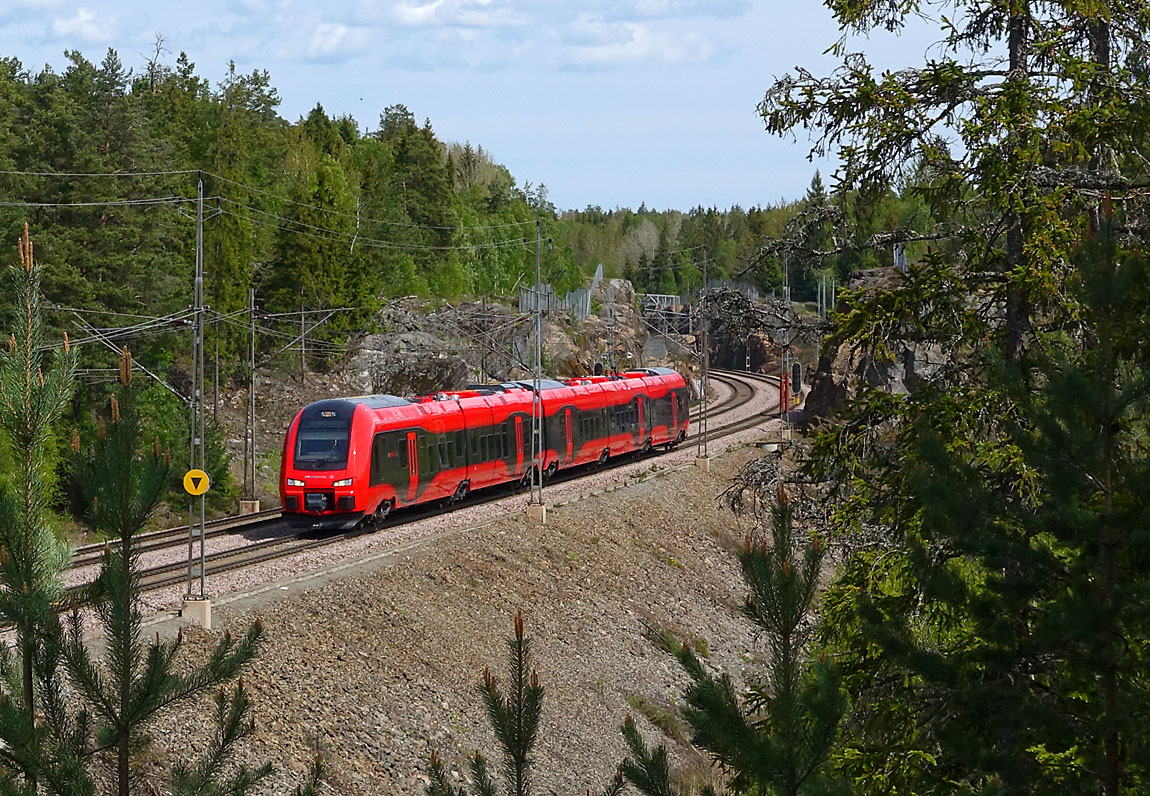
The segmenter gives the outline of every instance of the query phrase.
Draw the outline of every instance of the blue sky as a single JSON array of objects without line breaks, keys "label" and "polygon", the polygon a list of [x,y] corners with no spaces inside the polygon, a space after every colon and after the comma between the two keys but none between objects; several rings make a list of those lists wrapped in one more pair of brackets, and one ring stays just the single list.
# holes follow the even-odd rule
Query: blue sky
[{"label": "blue sky", "polygon": [[[801,65],[820,75],[831,71],[835,61],[821,53],[839,36],[827,9],[815,1],[753,3],[748,0],[412,0],[240,0],[187,2],[108,0],[4,0],[0,8],[0,55],[18,57],[29,70],[65,67],[64,50],[75,49],[97,63],[111,46],[127,66],[138,70],[150,55],[157,34],[164,36],[168,63],[185,50],[203,77],[218,83],[232,59],[242,73],[266,68],[281,98],[280,114],[293,122],[319,102],[332,115],[351,114],[365,130],[377,127],[380,110],[391,104],[404,103],[420,121],[429,116],[440,139],[481,145],[520,182],[546,183],[551,201],[560,209],[621,206],[688,209],[694,206],[764,205],[802,196],[816,167],[828,172],[828,164],[807,162],[808,141],[769,137],[754,109],[773,79]],[[895,39],[883,35],[854,43],[879,61],[905,52],[907,63],[920,62],[929,36]]]}]

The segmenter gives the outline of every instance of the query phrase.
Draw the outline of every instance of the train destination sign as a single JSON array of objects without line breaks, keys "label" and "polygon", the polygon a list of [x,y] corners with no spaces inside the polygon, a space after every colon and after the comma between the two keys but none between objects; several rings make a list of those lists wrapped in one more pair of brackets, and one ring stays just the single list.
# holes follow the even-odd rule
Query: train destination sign
[{"label": "train destination sign", "polygon": [[183,481],[183,486],[186,492],[194,496],[198,496],[204,494],[210,487],[210,479],[208,475],[205,471],[198,469],[191,469],[184,474]]}]

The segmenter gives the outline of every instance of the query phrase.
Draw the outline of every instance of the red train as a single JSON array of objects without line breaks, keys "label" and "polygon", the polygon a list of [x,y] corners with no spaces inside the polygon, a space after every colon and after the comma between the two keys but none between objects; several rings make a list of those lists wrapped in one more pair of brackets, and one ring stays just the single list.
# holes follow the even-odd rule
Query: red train
[{"label": "red train", "polygon": [[[283,447],[280,490],[284,517],[295,525],[320,528],[350,528],[365,519],[379,521],[393,509],[441,499],[460,499],[470,491],[513,481],[530,482],[532,457],[531,430],[533,387],[531,380],[485,385],[409,399],[386,395],[323,400],[306,406],[290,424]],[[541,467],[546,478],[558,471],[661,445],[671,448],[686,438],[688,423],[688,388],[682,376],[668,367],[628,371],[617,376],[600,376],[558,381],[544,378],[539,389],[543,411]]]}]

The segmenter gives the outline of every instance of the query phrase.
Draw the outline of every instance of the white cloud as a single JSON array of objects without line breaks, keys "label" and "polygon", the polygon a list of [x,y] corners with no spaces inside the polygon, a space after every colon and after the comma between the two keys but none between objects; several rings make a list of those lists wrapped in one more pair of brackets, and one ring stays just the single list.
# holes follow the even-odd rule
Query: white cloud
[{"label": "white cloud", "polygon": [[636,15],[647,18],[729,17],[742,15],[750,10],[750,3],[745,0],[636,0],[632,8]]},{"label": "white cloud", "polygon": [[523,9],[517,9],[514,3],[491,0],[431,0],[431,2],[398,4],[391,12],[390,21],[403,26],[420,27],[465,27],[488,28],[515,27],[529,24],[533,17]]},{"label": "white cloud", "polygon": [[560,61],[575,67],[596,70],[604,70],[633,66],[672,66],[704,63],[716,54],[714,46],[698,35],[657,32],[647,25],[638,23],[625,23],[611,27],[617,34],[598,43],[574,44]]},{"label": "white cloud", "polygon": [[419,26],[425,26],[440,22],[439,12],[444,4],[443,0],[436,0],[430,3],[419,5],[400,4],[394,10],[395,21],[402,25]]},{"label": "white cloud", "polygon": [[307,47],[308,56],[313,59],[332,59],[342,61],[363,51],[369,40],[368,30],[336,23],[321,23],[315,26]]},{"label": "white cloud", "polygon": [[103,43],[111,41],[116,32],[117,28],[114,18],[108,17],[98,17],[86,8],[77,8],[75,15],[68,19],[59,18],[52,21],[52,31],[58,37],[77,37],[89,43]]}]

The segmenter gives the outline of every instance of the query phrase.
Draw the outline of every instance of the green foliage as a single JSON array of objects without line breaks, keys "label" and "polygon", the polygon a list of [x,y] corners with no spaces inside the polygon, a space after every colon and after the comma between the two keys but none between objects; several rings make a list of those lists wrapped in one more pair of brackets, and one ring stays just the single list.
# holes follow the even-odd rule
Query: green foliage
[{"label": "green foliage", "polygon": [[[741,696],[729,674],[714,675],[707,671],[688,645],[668,644],[692,680],[684,695],[683,717],[691,727],[691,743],[709,753],[730,777],[727,787],[733,793],[774,793],[792,796],[801,792],[820,792],[836,781],[825,769],[847,703],[835,666],[824,658],[807,663],[805,621],[813,605],[826,548],[818,538],[803,540],[794,530],[793,511],[782,488],[770,513],[769,539],[748,540],[738,559],[749,591],[743,611],[765,634],[771,649],[766,673],[752,680]],[[663,747],[649,753],[629,718],[622,729],[632,753],[621,768],[629,780],[649,796],[665,793],[670,779]],[[742,493],[759,488],[745,479],[726,493],[726,503],[735,509],[752,505]]]},{"label": "green foliage", "polygon": [[[1123,673],[1144,668],[1141,617],[1146,614],[1142,517],[1131,478],[1144,471],[1145,403],[1142,392],[1144,313],[1147,297],[1140,252],[1145,229],[1144,136],[1150,116],[1142,61],[1150,20],[1145,3],[1001,3],[981,0],[940,21],[942,40],[925,65],[879,72],[841,43],[832,48],[843,67],[824,79],[803,70],[778,80],[759,107],[771,132],[813,129],[816,152],[838,154],[837,193],[856,202],[851,243],[828,253],[837,256],[906,239],[916,246],[909,273],[892,286],[849,294],[832,343],[868,357],[870,382],[854,386],[843,416],[817,440],[808,476],[830,490],[844,562],[825,598],[820,641],[843,652],[839,660],[854,709],[835,762],[863,793],[920,792],[1135,793],[1145,788],[1144,732],[1134,728],[1146,705],[1145,683]],[[831,3],[842,30],[899,29],[907,16],[944,4],[864,2]],[[923,370],[905,374],[910,395],[890,395],[882,371],[899,363],[927,364]]]},{"label": "green foliage", "polygon": [[[542,709],[543,690],[536,673],[531,669],[530,639],[525,636],[522,615],[517,613],[514,622],[514,634],[508,641],[508,690],[506,694],[501,691],[495,678],[486,667],[478,690],[502,754],[503,792],[508,796],[528,796],[532,791],[530,776]],[[425,790],[427,796],[468,796],[465,788],[453,789],[448,780],[445,766],[433,750],[428,765],[429,784]],[[471,760],[472,787],[476,796],[495,796],[497,788],[490,775],[486,758],[477,750]],[[622,788],[622,777],[616,776],[603,792],[603,796],[618,796]]]},{"label": "green foliage", "polygon": [[[141,639],[138,535],[171,486],[171,458],[156,441],[147,453],[131,386],[131,359],[125,351],[120,368],[121,391],[112,397],[107,421],[101,418],[99,432],[91,448],[77,452],[75,467],[87,518],[94,530],[115,542],[108,546],[88,595],[104,631],[107,670],[95,662],[83,638],[84,622],[78,613],[72,615],[63,645],[64,669],[97,723],[94,751],[113,755],[119,794],[127,796],[134,778],[133,763],[145,742],[144,727],[170,707],[236,676],[255,653],[263,631],[257,621],[238,642],[227,632],[206,662],[192,669],[176,662],[183,635],[171,641]],[[216,732],[202,759],[191,766],[184,762],[173,769],[173,788],[178,793],[243,793],[270,773],[270,767],[233,766],[227,780],[220,780],[236,744],[251,732],[250,705],[241,684],[230,693],[221,690],[216,699]]]},{"label": "green foliage", "polygon": [[687,739],[685,728],[672,705],[661,705],[639,695],[628,695],[627,702],[630,707],[642,715],[670,739],[684,743]]},{"label": "green foliage", "polygon": [[6,347],[0,351],[0,426],[6,434],[14,463],[14,477],[0,487],[0,618],[14,626],[17,657],[10,656],[6,648],[0,662],[0,739],[4,741],[6,768],[0,775],[0,786],[15,791],[21,775],[25,786],[33,791],[50,754],[54,741],[35,721],[38,706],[49,705],[59,695],[51,677],[59,657],[45,628],[55,624],[54,605],[64,596],[60,576],[68,562],[68,548],[54,535],[49,520],[54,475],[46,455],[54,424],[65,409],[73,388],[76,356],[66,345],[56,348],[51,357],[51,367],[45,372],[44,337],[41,315],[41,267],[35,262],[31,240],[26,225],[19,246],[20,267],[9,266],[15,321]]}]

